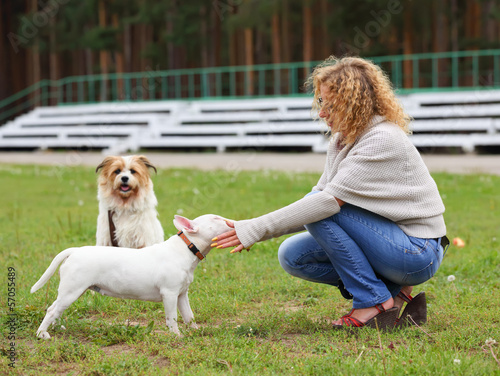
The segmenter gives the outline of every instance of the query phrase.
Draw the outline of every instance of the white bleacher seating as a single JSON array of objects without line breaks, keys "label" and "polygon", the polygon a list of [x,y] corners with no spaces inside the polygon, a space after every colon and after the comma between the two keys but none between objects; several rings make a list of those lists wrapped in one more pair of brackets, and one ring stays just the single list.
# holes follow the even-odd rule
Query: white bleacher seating
[{"label": "white bleacher seating", "polygon": [[[261,150],[298,150],[318,152],[326,152],[328,140],[325,136],[326,126],[311,119],[310,107],[312,98],[308,97],[278,97],[262,99],[132,102],[126,102],[40,107],[0,127],[0,150],[35,149],[57,149],[102,150],[109,155],[148,149],[172,150],[179,149],[210,149],[222,151],[250,148]],[[411,140],[418,147],[424,149],[452,148],[472,152],[479,147],[500,146],[500,91],[486,90],[478,91],[447,92],[410,94],[399,97],[406,110],[413,118]]]},{"label": "white bleacher seating", "polygon": [[461,149],[465,152],[472,152],[481,147],[500,146],[500,90],[476,90],[475,91],[443,92],[413,94],[400,97],[402,103],[406,110],[414,119],[411,126],[413,133],[410,140],[419,148],[424,148],[432,150],[443,148]]}]

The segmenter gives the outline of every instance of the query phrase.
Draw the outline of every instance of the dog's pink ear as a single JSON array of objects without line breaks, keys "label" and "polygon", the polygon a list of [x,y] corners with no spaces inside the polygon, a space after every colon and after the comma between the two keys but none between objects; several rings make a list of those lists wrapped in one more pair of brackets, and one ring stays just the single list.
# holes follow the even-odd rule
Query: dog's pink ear
[{"label": "dog's pink ear", "polygon": [[173,222],[175,227],[180,231],[186,231],[190,233],[194,233],[198,231],[198,227],[193,226],[193,225],[192,221],[182,216],[176,215],[175,214]]}]

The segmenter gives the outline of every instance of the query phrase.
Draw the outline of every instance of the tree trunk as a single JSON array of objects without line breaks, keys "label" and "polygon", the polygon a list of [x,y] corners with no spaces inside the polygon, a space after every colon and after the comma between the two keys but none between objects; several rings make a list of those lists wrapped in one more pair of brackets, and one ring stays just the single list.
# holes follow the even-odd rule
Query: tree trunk
[{"label": "tree trunk", "polygon": [[[465,21],[465,38],[470,40],[474,40],[480,37],[480,5],[474,0],[467,0],[466,8]],[[468,48],[470,49],[477,50],[478,48],[475,42]]]},{"label": "tree trunk", "polygon": [[321,48],[318,50],[322,52],[321,53],[320,61],[324,59],[331,55],[332,55],[331,46],[331,41],[328,30],[328,20],[330,19],[331,15],[329,4],[328,0],[320,0],[321,20],[321,27],[320,44]]},{"label": "tree trunk", "polygon": [[434,13],[433,21],[434,25],[433,26],[434,33],[433,44],[433,52],[443,52],[448,50],[448,31],[446,27],[448,23],[447,17],[445,13],[446,5],[447,0],[441,0],[443,1],[433,3],[433,15]]},{"label": "tree trunk", "polygon": [[267,35],[260,28],[256,28],[255,33],[255,63],[258,64],[264,64],[269,63],[266,48],[268,44],[268,40]]},{"label": "tree trunk", "polygon": [[[238,31],[235,26],[234,30],[228,32],[229,34],[229,65],[234,66],[238,65],[238,42],[237,44],[238,38]],[[234,95],[238,95],[239,78],[240,74],[235,73],[235,82],[230,84],[229,92],[228,94],[232,96]],[[233,7],[231,11],[232,15],[233,14],[237,13],[237,7]],[[231,80],[232,82],[232,77]]]},{"label": "tree trunk", "polygon": [[[433,45],[433,52],[444,52],[448,50],[449,38],[449,33],[447,28],[448,22],[446,14],[447,0],[443,0],[440,2],[433,2],[434,9],[433,12],[433,28],[434,32]],[[439,59],[438,74],[438,86],[450,86],[450,81],[446,74],[449,70],[450,65],[450,61],[443,59]]]},{"label": "tree trunk", "polygon": [[207,14],[207,10],[205,5],[200,8],[200,17],[201,21],[200,28],[200,34],[199,38],[201,46],[201,67],[208,67],[209,63],[209,57],[208,48],[209,50],[208,41],[208,35]]},{"label": "tree trunk", "polygon": [[251,69],[244,74],[246,74],[245,87],[246,87],[245,94],[248,95],[253,95],[254,93],[253,86],[254,88],[254,74],[253,67],[254,63],[253,42],[253,38],[252,29],[246,28],[244,32],[245,36],[245,65]]},{"label": "tree trunk", "polygon": [[[9,63],[12,74],[11,80],[12,82],[12,90],[10,94],[15,93],[23,89],[27,86],[31,85],[31,70],[29,67],[31,66],[28,59],[28,55],[30,55],[30,51],[29,48],[21,48],[18,53],[10,53],[6,56],[10,56]],[[13,22],[12,18],[7,18],[7,30],[13,30],[15,26]],[[6,2],[6,7],[10,7],[12,6],[10,2]],[[8,45],[7,48],[11,48]]]},{"label": "tree trunk", "polygon": [[234,30],[229,36],[229,66],[233,66],[237,65],[237,49],[236,30]]},{"label": "tree trunk", "polygon": [[281,61],[281,56],[280,52],[281,48],[280,43],[280,37],[279,18],[279,14],[275,12],[272,16],[271,24],[272,36],[272,63],[275,64],[279,64]]},{"label": "tree trunk", "polygon": [[[28,63],[28,67],[32,67],[31,81],[30,84],[35,84],[41,81],[41,63],[39,49],[39,41],[38,37],[34,37],[33,41],[34,41],[29,54]],[[38,11],[38,4],[37,0],[28,0],[28,12],[34,13]],[[40,90],[34,90],[32,98],[34,107],[40,105]]]},{"label": "tree trunk", "polygon": [[[237,30],[236,27],[233,31],[229,31],[229,64],[230,66],[234,66],[238,64],[237,53]],[[233,8],[233,14],[236,13],[236,8]]]},{"label": "tree trunk", "polygon": [[[108,84],[106,75],[109,71],[108,62],[108,52],[105,50],[101,50],[99,54],[100,68],[100,73],[102,74],[100,82],[100,101],[106,101],[108,96],[107,94],[108,92],[107,88]],[[106,26],[106,10],[104,0],[99,0],[98,5],[98,18],[100,27],[105,28]]]},{"label": "tree trunk", "polygon": [[211,66],[221,66],[221,42],[222,38],[221,27],[221,23],[218,15],[214,7],[212,7],[211,15],[213,28],[213,32],[211,33],[212,37],[212,47],[209,51],[211,56],[210,58]]},{"label": "tree trunk", "polygon": [[281,30],[282,54],[282,62],[291,62],[292,60],[291,56],[290,43],[290,36],[289,23],[290,23],[289,19],[290,13],[289,4],[289,0],[282,0],[282,7]]},{"label": "tree trunk", "polygon": [[[481,34],[483,38],[488,42],[488,48],[495,48],[496,44],[496,35],[497,25],[498,21],[494,19],[490,16],[495,10],[495,5],[493,0],[487,0],[484,4],[482,8],[482,12],[481,17],[482,21],[481,23],[483,26]],[[489,86],[494,84],[493,68],[492,68],[486,77],[481,78],[480,84]]]},{"label": "tree trunk", "polygon": [[[11,84],[8,72],[8,60],[4,57],[8,56],[7,51],[7,45],[5,42],[6,39],[3,36],[0,40],[0,54],[3,58],[0,59],[0,101],[10,95],[12,91]],[[2,36],[7,35],[7,29],[4,25],[4,16],[8,14],[4,7],[4,3],[0,0],[0,32]]]},{"label": "tree trunk", "polygon": [[[166,25],[167,37],[167,69],[172,70],[176,68],[175,63],[176,63],[175,54],[175,47],[171,37],[174,31],[174,21],[176,9],[175,8],[175,2],[172,2],[167,12],[165,21]],[[171,98],[175,96],[174,85],[174,77],[167,77],[167,98],[163,99]]]},{"label": "tree trunk", "polygon": [[[140,56],[141,50],[141,24],[134,24],[132,28],[132,52],[132,67],[131,72],[134,73],[141,71],[141,60]],[[139,80],[130,80],[130,91],[129,95],[131,100],[137,100],[141,93],[138,88],[141,84]]]},{"label": "tree trunk", "polygon": [[[312,15],[310,1],[306,0],[303,5],[302,9],[303,21],[303,61],[308,62],[312,60]],[[310,67],[304,68],[304,74],[306,78],[310,72]]]},{"label": "tree trunk", "polygon": [[[117,50],[115,53],[116,68],[115,69],[116,73],[120,75],[124,73],[125,66],[124,55],[123,51]],[[123,83],[123,79],[119,78],[117,81],[117,93],[115,93],[115,98],[122,101],[125,97]],[[115,13],[112,16],[112,23],[114,28],[119,29],[119,15]],[[118,35],[117,39],[118,46],[123,46],[123,38],[124,40],[123,33]]]},{"label": "tree trunk", "polygon": [[[413,9],[404,9],[404,28],[403,35],[404,39],[403,46],[403,51],[404,55],[410,55],[414,53],[413,46],[413,31],[414,33],[412,16],[413,14]],[[403,63],[403,82],[404,88],[412,88],[413,77],[413,61],[406,59]],[[418,88],[418,82],[413,83]]]},{"label": "tree trunk", "polygon": [[493,12],[495,7],[495,2],[492,0],[488,0],[483,3],[481,18],[482,20],[481,24],[483,25],[483,32],[481,33],[487,41],[492,43],[496,42],[496,26],[498,21],[494,19],[490,16]]},{"label": "tree trunk", "polygon": [[[59,55],[57,49],[56,22],[57,16],[56,14],[49,19],[50,30],[49,33],[49,77],[51,81],[55,81],[59,79],[59,73],[60,69],[59,64]],[[55,105],[57,102],[57,97],[56,99],[57,92],[52,90],[52,85],[49,88],[50,97],[49,101],[49,105]]]},{"label": "tree trunk", "polygon": [[451,5],[450,9],[451,13],[450,34],[451,42],[451,47],[452,51],[458,51],[460,47],[459,46],[459,42],[458,19],[458,11],[457,0],[451,0]]},{"label": "tree trunk", "polygon": [[[141,87],[142,99],[154,99],[154,81],[152,84],[150,81],[151,73],[155,70],[150,59],[145,57],[141,57],[140,60],[141,64],[141,68],[140,70],[143,74],[142,82]],[[140,34],[140,45],[141,47],[139,52],[140,56],[147,48],[150,42],[152,42],[154,33],[151,25],[145,24],[140,24],[142,31]]]}]

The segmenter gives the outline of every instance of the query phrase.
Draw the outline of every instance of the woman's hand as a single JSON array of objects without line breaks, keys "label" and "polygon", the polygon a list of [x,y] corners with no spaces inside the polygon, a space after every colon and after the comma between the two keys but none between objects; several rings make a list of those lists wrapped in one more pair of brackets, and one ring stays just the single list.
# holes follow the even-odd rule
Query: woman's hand
[{"label": "woman's hand", "polygon": [[215,247],[219,249],[231,247],[236,247],[229,253],[241,252],[244,248],[239,239],[234,228],[234,223],[230,221],[226,221],[228,226],[233,229],[218,236],[212,239],[213,243],[212,242],[211,247]]}]

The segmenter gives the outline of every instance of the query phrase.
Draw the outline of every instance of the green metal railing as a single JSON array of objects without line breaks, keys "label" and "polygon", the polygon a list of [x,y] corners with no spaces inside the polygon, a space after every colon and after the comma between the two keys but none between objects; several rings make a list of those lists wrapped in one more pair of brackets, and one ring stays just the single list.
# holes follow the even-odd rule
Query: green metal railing
[{"label": "green metal railing", "polygon": [[[164,71],[149,70],[135,73],[118,73],[67,77],[55,81],[43,80],[5,99],[0,102],[0,124],[6,120],[36,106],[126,101],[183,100],[209,99],[248,98],[275,96],[296,96],[307,95],[301,87],[312,70],[321,61],[245,66],[221,67]],[[402,55],[368,58],[379,65],[388,74],[400,94],[420,91],[467,90],[500,87],[500,49],[493,50],[467,51]]]}]

